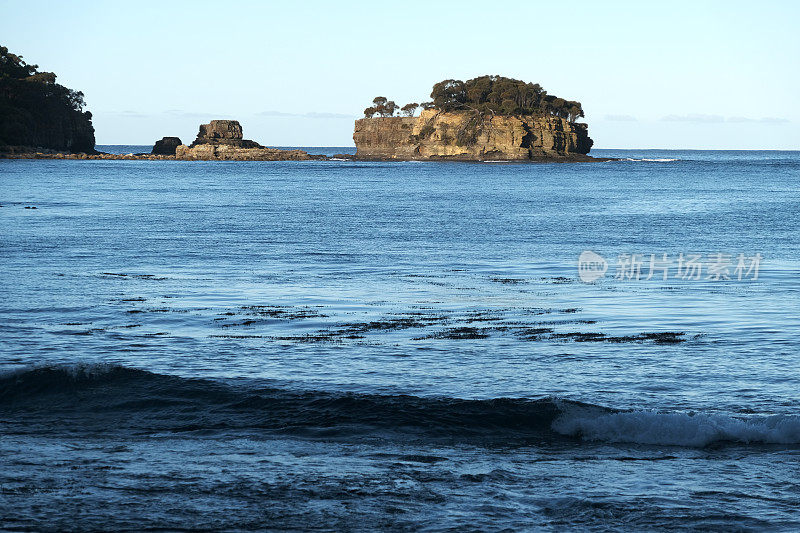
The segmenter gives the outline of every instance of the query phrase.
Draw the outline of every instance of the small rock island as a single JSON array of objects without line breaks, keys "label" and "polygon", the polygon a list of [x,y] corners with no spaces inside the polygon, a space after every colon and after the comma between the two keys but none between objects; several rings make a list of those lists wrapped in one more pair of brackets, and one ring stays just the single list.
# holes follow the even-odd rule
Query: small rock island
[{"label": "small rock island", "polygon": [[[588,134],[588,125],[576,121],[585,115],[580,103],[549,95],[540,85],[498,76],[482,76],[464,82],[460,80],[445,80],[434,85],[431,95],[432,101],[422,104],[410,103],[401,108],[384,97],[377,97],[365,111],[365,118],[356,121],[353,138],[357,148],[356,157],[360,159],[427,160],[588,161],[598,160],[587,155],[593,143]],[[413,116],[420,106],[423,110],[419,116]],[[404,116],[395,116],[397,110]]]},{"label": "small rock island", "polygon": [[201,125],[196,139],[190,146],[182,145],[177,146],[174,153],[177,160],[238,160],[261,161],[294,160],[325,159],[324,156],[315,156],[301,150],[284,150],[265,147],[252,140],[243,139],[243,128],[237,120],[213,120],[208,124]]}]

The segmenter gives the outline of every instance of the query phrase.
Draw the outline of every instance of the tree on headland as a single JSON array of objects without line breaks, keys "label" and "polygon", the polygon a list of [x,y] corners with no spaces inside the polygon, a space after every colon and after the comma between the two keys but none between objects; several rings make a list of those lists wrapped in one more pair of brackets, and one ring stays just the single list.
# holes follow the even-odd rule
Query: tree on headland
[{"label": "tree on headland", "polygon": [[35,74],[39,65],[30,65],[25,62],[21,56],[12,53],[5,47],[0,47],[0,79],[24,79]]},{"label": "tree on headland", "polygon": [[568,120],[571,122],[575,122],[579,118],[585,117],[584,111],[582,109],[580,102],[574,101],[568,101]]},{"label": "tree on headland", "polygon": [[[83,92],[74,91],[60,85],[56,84],[56,74],[51,72],[37,72],[38,65],[31,65],[26,63],[21,56],[9,52],[6,47],[0,47],[0,84],[2,84],[2,96],[9,98],[16,98],[21,95],[13,93],[25,92],[25,89],[37,91],[47,97],[53,97],[62,101],[75,111],[81,112],[85,104]],[[20,81],[26,82],[32,85],[16,85]]]}]

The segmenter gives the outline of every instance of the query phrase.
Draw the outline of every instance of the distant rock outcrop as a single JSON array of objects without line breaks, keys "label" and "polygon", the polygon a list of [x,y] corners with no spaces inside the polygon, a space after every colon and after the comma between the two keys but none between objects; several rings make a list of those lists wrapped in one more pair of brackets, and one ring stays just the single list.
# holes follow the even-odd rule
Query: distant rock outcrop
[{"label": "distant rock outcrop", "polygon": [[28,65],[21,57],[9,52],[6,47],[0,47],[0,152],[47,150],[94,153],[95,140],[91,113],[83,111],[83,93],[74,91],[56,83],[56,74],[48,72],[39,72],[37,65]]},{"label": "distant rock outcrop", "polygon": [[234,120],[213,120],[208,124],[200,125],[196,143],[207,142],[219,142],[225,140],[239,140],[243,139],[243,130],[239,122]]},{"label": "distant rock outcrop", "polygon": [[234,120],[213,120],[208,124],[201,125],[196,140],[189,146],[181,145],[177,147],[175,153],[176,159],[185,160],[229,160],[262,161],[326,159],[324,156],[313,156],[302,150],[283,150],[272,148],[267,148],[251,140],[243,139],[243,131],[239,122]]},{"label": "distant rock outcrop", "polygon": [[81,153],[75,154],[58,152],[54,150],[31,150],[23,148],[0,151],[0,158],[27,159],[92,159],[115,160],[171,160],[194,161],[282,161],[323,160],[328,159],[323,155],[312,155],[302,150],[285,150],[264,147],[253,141],[242,139],[242,127],[237,121],[218,120],[201,126],[197,140],[190,146],[182,145],[178,137],[165,137],[156,143],[151,154],[109,154],[96,152],[92,154]]},{"label": "distant rock outcrop", "polygon": [[588,125],[581,123],[571,122],[561,117],[517,115],[503,116],[479,115],[466,111],[455,111],[445,112],[434,109],[423,110],[419,117],[388,117],[360,119],[356,121],[353,138],[356,145],[358,158],[418,160],[432,159],[477,160],[498,160],[569,161],[592,160],[587,154],[592,146],[592,141],[588,136]]},{"label": "distant rock outcrop", "polygon": [[154,155],[175,155],[177,147],[183,144],[180,138],[176,137],[163,137],[162,139],[156,142],[151,152]]},{"label": "distant rock outcrop", "polygon": [[243,139],[243,129],[239,122],[235,120],[213,120],[208,124],[204,124],[199,127],[199,132],[197,137],[191,146],[192,148],[202,145],[209,144],[219,146],[229,146],[248,149],[255,148],[264,148],[263,146],[251,140]]}]

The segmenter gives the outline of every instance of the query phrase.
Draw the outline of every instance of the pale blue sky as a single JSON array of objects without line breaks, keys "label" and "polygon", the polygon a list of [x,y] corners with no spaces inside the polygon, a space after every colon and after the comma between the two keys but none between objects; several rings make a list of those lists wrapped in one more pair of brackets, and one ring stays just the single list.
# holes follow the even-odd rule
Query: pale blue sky
[{"label": "pale blue sky", "polygon": [[111,2],[0,0],[0,43],[46,70],[57,72],[61,84],[83,91],[93,114],[98,144],[150,144],[164,135],[176,135],[190,143],[200,123],[213,118],[236,118],[242,122],[245,136],[269,145],[352,146],[353,121],[377,94],[402,103],[427,100],[432,83],[447,78],[467,79],[481,74],[498,74],[541,83],[551,94],[582,101],[596,148],[663,148],[800,149],[800,3],[791,1],[647,2],[413,2],[229,2],[211,1]]}]

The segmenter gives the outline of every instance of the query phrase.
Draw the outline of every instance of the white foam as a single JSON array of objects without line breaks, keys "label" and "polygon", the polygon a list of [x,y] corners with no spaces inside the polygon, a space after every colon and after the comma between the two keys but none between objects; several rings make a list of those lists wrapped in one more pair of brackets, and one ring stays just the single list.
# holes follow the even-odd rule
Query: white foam
[{"label": "white foam", "polygon": [[759,443],[764,444],[800,444],[800,415],[777,415],[762,417],[741,418],[720,414],[665,413],[653,411],[639,411],[589,414],[585,410],[571,413],[569,409],[552,423],[552,429],[560,434],[580,437],[587,440],[634,443],[656,445],[672,445],[694,447],[702,447],[715,442]]},{"label": "white foam", "polygon": [[670,162],[679,161],[679,159],[673,158],[643,158],[639,159],[633,158],[624,158],[623,161],[646,162]]}]

